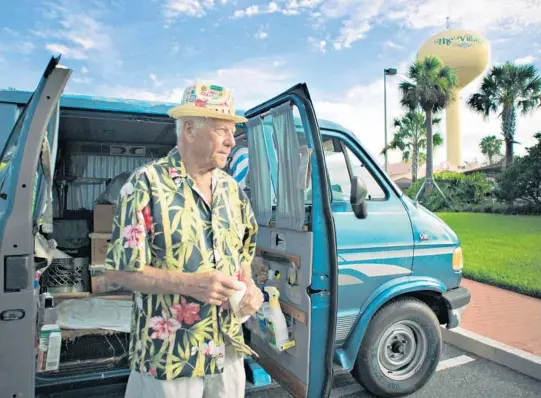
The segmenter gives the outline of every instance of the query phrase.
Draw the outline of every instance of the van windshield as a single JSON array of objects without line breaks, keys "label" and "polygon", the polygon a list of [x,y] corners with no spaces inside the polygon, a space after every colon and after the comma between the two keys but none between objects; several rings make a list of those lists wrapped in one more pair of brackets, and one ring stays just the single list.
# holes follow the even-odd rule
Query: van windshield
[{"label": "van windshield", "polygon": [[[22,128],[26,121],[27,115],[28,115],[27,106],[26,106],[19,116],[12,130],[0,157],[0,190],[2,189],[5,181],[5,177],[12,161],[17,151],[19,144]],[[32,98],[30,98],[29,103],[31,102]]]}]

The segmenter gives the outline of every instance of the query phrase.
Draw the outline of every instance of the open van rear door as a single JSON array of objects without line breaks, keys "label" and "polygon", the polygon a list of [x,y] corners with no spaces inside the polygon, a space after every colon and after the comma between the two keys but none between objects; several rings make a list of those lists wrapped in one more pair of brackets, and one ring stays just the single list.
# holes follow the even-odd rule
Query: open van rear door
[{"label": "open van rear door", "polygon": [[[47,143],[53,147],[57,139],[57,123],[52,123],[54,130],[46,131],[53,114],[57,109],[60,97],[72,71],[59,66],[59,57],[51,59],[34,93],[21,113],[8,139],[0,157],[1,168],[0,173],[0,346],[0,376],[1,396],[23,398],[34,397],[36,312],[36,299],[34,295],[33,283],[36,266],[34,254],[34,236],[37,231],[39,210],[45,197],[36,186],[43,186],[41,182],[36,183],[38,165],[43,157],[43,148],[44,138],[48,135]],[[54,152],[49,150],[48,156]],[[51,169],[45,173],[50,175]]]},{"label": "open van rear door", "polygon": [[331,211],[330,191],[318,123],[306,84],[298,84],[282,94],[246,112],[246,133],[249,150],[249,183],[253,207],[259,226],[256,261],[261,261],[270,267],[272,280],[265,282],[278,288],[281,307],[290,327],[290,341],[280,347],[270,344],[263,317],[253,316],[246,324],[249,334],[249,344],[260,357],[255,359],[276,380],[296,397],[328,397],[332,388],[334,347],[338,293],[337,286],[337,257],[334,224]]}]

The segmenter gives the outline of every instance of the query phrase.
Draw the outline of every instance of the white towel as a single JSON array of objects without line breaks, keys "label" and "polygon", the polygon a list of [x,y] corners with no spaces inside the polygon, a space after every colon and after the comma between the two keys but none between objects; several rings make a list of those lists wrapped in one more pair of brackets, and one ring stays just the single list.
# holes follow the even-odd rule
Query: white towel
[{"label": "white towel", "polygon": [[58,315],[58,324],[61,329],[100,329],[111,330],[119,332],[130,332],[132,308],[133,305],[131,300],[112,300],[91,298],[89,299],[75,299],[62,301],[57,305]]}]

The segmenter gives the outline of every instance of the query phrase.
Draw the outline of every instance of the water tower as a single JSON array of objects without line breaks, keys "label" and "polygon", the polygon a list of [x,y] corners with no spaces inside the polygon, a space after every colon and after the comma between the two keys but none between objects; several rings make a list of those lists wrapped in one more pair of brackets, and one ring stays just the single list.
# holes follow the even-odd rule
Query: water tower
[{"label": "water tower", "polygon": [[458,86],[454,94],[456,100],[449,104],[446,110],[446,137],[447,161],[454,167],[462,165],[461,131],[460,108],[460,91],[470,83],[485,70],[489,62],[490,50],[487,40],[479,33],[467,30],[446,30],[429,38],[422,46],[417,55],[418,61],[428,56],[436,56],[446,65],[454,69],[457,76]]}]

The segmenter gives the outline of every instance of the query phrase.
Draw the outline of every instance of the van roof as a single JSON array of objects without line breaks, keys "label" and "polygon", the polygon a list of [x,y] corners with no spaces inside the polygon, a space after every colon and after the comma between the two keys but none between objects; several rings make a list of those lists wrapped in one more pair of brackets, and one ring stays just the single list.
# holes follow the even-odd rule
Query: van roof
[{"label": "van roof", "polygon": [[[71,109],[92,110],[111,112],[140,114],[160,116],[166,116],[169,109],[177,105],[174,103],[105,97],[69,94],[65,94],[61,96],[60,104],[61,108]],[[27,103],[33,93],[28,91],[10,90],[4,90],[0,89],[0,103],[9,103],[23,105]],[[351,133],[348,129],[334,122],[327,120],[318,118],[318,122],[321,128],[329,130],[336,130]],[[237,115],[244,115],[245,110],[236,110]]]}]

